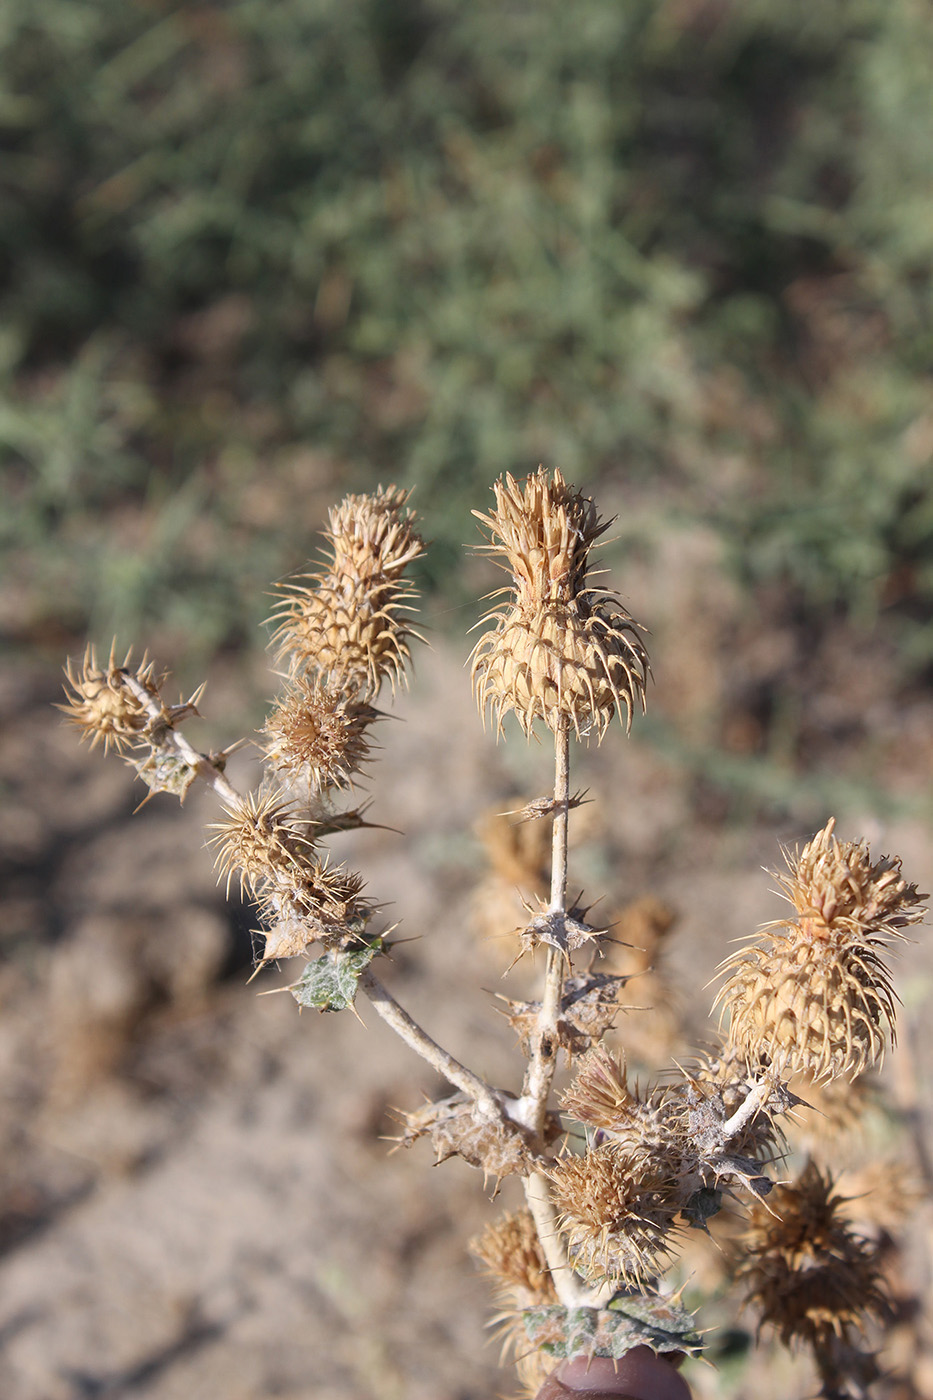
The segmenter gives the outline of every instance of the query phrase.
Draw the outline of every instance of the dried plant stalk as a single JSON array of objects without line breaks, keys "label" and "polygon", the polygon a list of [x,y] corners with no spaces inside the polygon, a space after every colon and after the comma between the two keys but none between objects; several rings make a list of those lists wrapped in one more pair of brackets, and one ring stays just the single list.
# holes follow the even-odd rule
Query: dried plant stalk
[{"label": "dried plant stalk", "polygon": [[[264,947],[257,966],[299,957],[306,963],[288,989],[300,1006],[332,1011],[352,1008],[360,992],[404,1042],[451,1085],[450,1096],[401,1114],[403,1145],[429,1136],[438,1161],[457,1154],[493,1182],[518,1174],[527,1205],[488,1229],[473,1247],[494,1279],[504,1311],[500,1320],[528,1395],[563,1357],[619,1357],[646,1345],[660,1357],[696,1353],[702,1345],[689,1314],[664,1289],[662,1275],[691,1227],[706,1230],[725,1205],[743,1203],[750,1220],[737,1273],[759,1315],[785,1342],[809,1345],[828,1397],[850,1382],[865,1385],[877,1367],[863,1333],[888,1307],[878,1256],[846,1223],[828,1177],[810,1165],[794,1184],[772,1192],[773,1172],[786,1147],[780,1120],[803,1107],[788,1082],[799,1071],[825,1083],[857,1077],[877,1062],[894,1031],[896,1002],[884,951],[922,917],[923,898],[892,857],[873,862],[866,844],[838,841],[831,820],[777,877],[795,912],[727,960],[718,1001],[730,1027],[722,1050],[641,1089],[602,1042],[618,1013],[630,974],[651,972],[647,950],[625,972],[592,970],[604,931],[568,904],[568,819],[583,795],[570,793],[572,740],[605,737],[615,715],[628,731],[635,711],[644,710],[649,664],[638,626],[611,591],[592,584],[591,548],[606,530],[592,501],[543,467],[520,483],[508,476],[494,485],[495,509],[477,513],[510,580],[471,656],[475,697],[501,737],[510,713],[526,737],[546,730],[554,743],[554,789],[524,806],[519,820],[550,822],[550,879],[541,881],[544,842],[530,843],[521,864],[542,894],[519,937],[520,954],[543,952],[543,978],[537,999],[507,1002],[526,1062],[518,1092],[492,1085],[449,1052],[408,1013],[373,970],[392,944],[360,876],[329,853],[328,838],[365,826],[366,807],[341,806],[374,757],[370,736],[380,689],[404,683],[415,632],[408,619],[414,595],[406,570],[424,548],[405,492],[394,487],[347,499],[330,514],[324,565],[281,588],[273,644],[288,676],[262,732],[267,774],[257,791],[241,795],[224,773],[229,752],[202,755],[181,732],[201,696],[170,706],[162,698],[166,679],[150,661],[99,664],[93,649],[67,671],[66,712],[89,742],[120,754],[153,791],[183,794],[197,780],[210,784],[225,809],[212,834],[220,880],[237,884],[256,904]],[[639,915],[656,945],[671,922],[670,912],[654,904]],[[577,1072],[557,1114],[553,1084],[561,1053]]]}]

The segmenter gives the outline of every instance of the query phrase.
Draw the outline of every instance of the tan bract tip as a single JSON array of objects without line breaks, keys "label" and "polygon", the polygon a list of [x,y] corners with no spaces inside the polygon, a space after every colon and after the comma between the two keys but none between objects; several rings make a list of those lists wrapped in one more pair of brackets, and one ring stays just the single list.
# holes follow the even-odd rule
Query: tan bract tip
[{"label": "tan bract tip", "polygon": [[483,621],[495,623],[475,647],[471,661],[474,690],[482,712],[490,712],[499,731],[506,712],[513,711],[527,736],[538,719],[554,732],[571,730],[579,737],[594,734],[601,739],[616,711],[630,724],[636,706],[644,710],[648,660],[636,625],[613,593],[587,585],[590,547],[606,528],[597,515],[593,503],[567,484],[558,470],[551,476],[542,468],[520,485],[509,475],[495,484],[496,508],[490,515],[474,512],[493,537],[486,550],[506,556],[503,566],[513,577],[509,603],[490,612]]}]

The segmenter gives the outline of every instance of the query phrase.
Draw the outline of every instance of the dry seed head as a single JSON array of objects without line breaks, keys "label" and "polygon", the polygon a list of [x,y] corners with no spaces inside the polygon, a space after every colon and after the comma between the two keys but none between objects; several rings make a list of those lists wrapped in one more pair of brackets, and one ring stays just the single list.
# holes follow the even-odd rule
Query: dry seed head
[{"label": "dry seed head", "polygon": [[558,470],[551,477],[543,468],[519,484],[509,475],[495,484],[496,508],[490,515],[474,512],[491,533],[494,543],[483,548],[507,556],[504,566],[513,578],[510,602],[483,619],[497,624],[480,639],[472,655],[473,687],[482,712],[490,711],[500,732],[504,715],[513,710],[527,737],[539,718],[554,732],[572,730],[578,737],[594,733],[601,740],[615,712],[625,712],[628,727],[636,705],[644,709],[648,661],[636,625],[612,592],[587,586],[589,548],[608,526],[599,520],[593,503],[567,484]]},{"label": "dry seed head", "polygon": [[637,1100],[627,1085],[625,1069],[603,1046],[597,1046],[583,1058],[572,1086],[563,1096],[562,1105],[564,1112],[581,1122],[605,1129],[611,1129],[630,1119],[637,1105]]},{"label": "dry seed head", "polygon": [[361,936],[374,908],[361,895],[364,883],[362,877],[343,866],[331,864],[327,858],[306,858],[306,853],[299,847],[299,858],[275,872],[274,879],[263,888],[259,899],[263,921],[269,931],[264,959],[295,955],[284,952],[286,945],[304,935],[306,944],[321,942],[328,947],[353,943]]},{"label": "dry seed head", "polygon": [[378,712],[368,705],[348,698],[341,692],[315,681],[300,678],[293,682],[267,718],[264,728],[268,761],[277,771],[294,779],[305,779],[317,795],[329,788],[349,786],[365,764],[369,755],[368,726],[378,718]]},{"label": "dry seed head", "polygon": [[237,806],[225,809],[225,820],[212,824],[211,844],[217,847],[216,864],[228,887],[235,874],[239,879],[241,890],[247,890],[254,896],[262,894],[267,883],[277,881],[290,874],[299,862],[313,857],[313,846],[304,835],[302,823],[296,819],[293,805],[280,791],[261,791],[247,795]]},{"label": "dry seed head", "polygon": [[752,1058],[766,1051],[774,1068],[785,1074],[806,1073],[816,1079],[855,1078],[883,1058],[886,1031],[894,1039],[895,1003],[889,973],[874,950],[850,944],[839,946],[828,940],[815,944],[778,930],[760,946],[742,950],[723,964],[729,975],[718,999],[731,1014],[730,1043]]},{"label": "dry seed head", "polygon": [[79,667],[70,659],[66,668],[66,703],[58,706],[82,731],[82,740],[89,738],[91,747],[102,744],[106,753],[110,748],[121,754],[142,743],[152,720],[144,704],[124,682],[129,673],[161,709],[160,690],[166,679],[165,675],[157,675],[154,664],[144,657],[134,672],[130,672],[131,650],[121,663],[117,663],[113,647],[105,667],[99,665],[95,649],[89,646]]},{"label": "dry seed head", "polygon": [[486,1226],[483,1232],[469,1243],[470,1250],[483,1264],[495,1282],[502,1301],[516,1308],[525,1308],[536,1304],[557,1302],[557,1295],[530,1210],[524,1209],[506,1215]]},{"label": "dry seed head", "polygon": [[323,678],[331,689],[362,702],[375,698],[385,678],[394,686],[404,679],[404,668],[410,657],[408,638],[417,635],[404,619],[413,592],[403,570],[423,552],[423,542],[414,527],[414,515],[407,507],[408,493],[392,486],[367,496],[349,496],[330,513],[329,556],[324,569],[284,586],[275,617],[278,624],[272,639],[278,655],[295,676],[308,672]]},{"label": "dry seed head", "polygon": [[557,1363],[535,1347],[529,1350],[528,1339],[522,1320],[522,1310],[529,1307],[556,1304],[558,1299],[530,1210],[519,1210],[489,1224],[481,1235],[471,1241],[469,1247],[472,1254],[479,1259],[494,1282],[497,1299],[505,1310],[495,1319],[502,1344],[503,1359],[511,1353],[514,1357],[524,1395],[535,1396],[545,1378]]},{"label": "dry seed head", "polygon": [[730,1043],[753,1060],[765,1053],[780,1072],[809,1074],[816,1079],[857,1076],[882,1059],[887,1034],[894,1041],[895,999],[889,972],[880,956],[891,939],[904,939],[902,929],[923,917],[922,895],[901,876],[900,860],[885,857],[873,865],[866,843],[841,843],[834,837],[832,820],[795,858],[788,856],[789,874],[776,876],[797,911],[797,918],[767,926],[758,945],[739,950],[722,965],[727,978],[716,999],[724,1014],[730,1013]]},{"label": "dry seed head", "polygon": [[677,1184],[661,1159],[650,1153],[639,1152],[634,1156],[614,1143],[589,1148],[583,1156],[565,1156],[548,1170],[554,1202],[576,1267],[593,1279],[608,1276],[641,1283],[659,1271],[671,1249],[670,1242],[679,1201]]},{"label": "dry seed head", "polygon": [[798,924],[813,940],[846,933],[852,938],[869,936],[873,942],[905,938],[904,927],[920,922],[925,912],[921,902],[928,897],[903,878],[900,858],[885,856],[873,864],[867,842],[840,842],[834,835],[834,817],[797,855],[784,851],[789,873],[773,872],[777,881],[797,912],[796,921],[782,921],[787,928]]},{"label": "dry seed head", "polygon": [[759,1206],[753,1207],[748,1228],[739,1242],[737,1275],[749,1285],[748,1300],[760,1315],[760,1325],[769,1324],[776,1329],[785,1345],[801,1341],[813,1347],[818,1356],[836,1340],[848,1341],[863,1332],[868,1318],[884,1318],[888,1307],[875,1248],[847,1225],[839,1210],[844,1203],[834,1192],[832,1181],[810,1162],[794,1184],[777,1188],[769,1201],[770,1212]]}]

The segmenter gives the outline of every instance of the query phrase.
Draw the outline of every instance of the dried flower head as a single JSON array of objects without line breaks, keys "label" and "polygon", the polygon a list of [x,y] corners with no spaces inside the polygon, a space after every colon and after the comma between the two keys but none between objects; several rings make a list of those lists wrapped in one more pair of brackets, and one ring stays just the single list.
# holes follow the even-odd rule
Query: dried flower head
[{"label": "dried flower head", "polygon": [[638,1100],[628,1086],[625,1069],[604,1046],[597,1046],[583,1058],[572,1086],[563,1096],[562,1105],[565,1112],[579,1121],[602,1129],[612,1129],[629,1120],[637,1110]]},{"label": "dried flower head", "polygon": [[293,803],[280,792],[273,789],[247,794],[237,806],[225,809],[225,820],[212,824],[211,844],[217,847],[216,864],[228,887],[234,875],[239,878],[241,890],[256,896],[262,893],[264,886],[295,866],[299,851],[303,859],[313,858],[313,846],[304,833],[304,824],[296,817]]},{"label": "dried flower head", "polygon": [[267,718],[264,728],[267,756],[271,765],[282,775],[307,782],[312,792],[319,794],[328,788],[349,786],[364,766],[369,755],[368,726],[378,718],[378,712],[368,705],[346,697],[342,692],[315,680],[300,678],[291,684]]},{"label": "dried flower head", "polygon": [[314,941],[330,946],[356,941],[372,914],[372,906],[360,896],[364,884],[359,876],[321,856],[307,833],[308,825],[296,817],[293,805],[275,790],[248,795],[237,807],[228,809],[225,821],[214,824],[212,842],[218,849],[216,865],[229,884],[234,876],[259,904],[264,926],[268,931],[264,963],[275,958],[298,956]]},{"label": "dried flower head", "polygon": [[412,587],[403,572],[423,551],[423,542],[414,527],[414,513],[407,509],[408,493],[391,486],[370,495],[348,497],[330,513],[329,552],[325,568],[284,586],[273,640],[278,655],[295,676],[308,672],[324,677],[329,687],[359,701],[374,699],[386,678],[393,687],[404,679],[404,668],[410,657],[408,638],[417,635],[402,616],[411,610]]},{"label": "dried flower head", "polygon": [[892,939],[904,939],[903,929],[923,918],[922,895],[902,877],[900,860],[886,856],[873,864],[866,844],[837,841],[832,820],[794,857],[786,854],[790,873],[776,877],[797,911],[797,918],[767,926],[758,945],[739,950],[722,965],[728,977],[716,1000],[731,1017],[730,1042],[751,1058],[767,1051],[776,1069],[820,1078],[855,1077],[882,1059],[887,1032],[894,1041],[895,999],[889,972],[880,955]]},{"label": "dried flower head", "polygon": [[511,1353],[515,1356],[519,1379],[526,1395],[534,1396],[557,1361],[535,1348],[529,1350],[527,1334],[523,1325],[523,1310],[530,1307],[556,1304],[558,1298],[531,1213],[524,1209],[506,1215],[488,1225],[482,1233],[470,1242],[470,1251],[483,1265],[493,1281],[503,1311],[494,1321],[498,1326],[504,1358]]},{"label": "dried flower head", "polygon": [[89,645],[79,669],[70,659],[67,666],[66,703],[58,706],[82,731],[82,740],[89,738],[91,747],[102,744],[106,752],[112,749],[122,754],[143,742],[152,720],[144,702],[126,683],[129,675],[161,709],[160,691],[167,677],[156,673],[155,665],[144,656],[136,671],[130,672],[131,650],[127,653],[122,663],[117,663],[113,647],[105,667],[99,665],[95,649]]},{"label": "dried flower head", "polygon": [[495,1282],[502,1301],[518,1308],[557,1301],[557,1295],[531,1213],[526,1209],[504,1215],[488,1225],[481,1234],[470,1242],[470,1250],[483,1264]]},{"label": "dried flower head", "polygon": [[548,1170],[554,1201],[575,1266],[591,1278],[610,1277],[639,1284],[657,1272],[671,1251],[671,1240],[679,1204],[678,1185],[661,1155],[643,1151],[632,1153],[616,1143],[589,1148],[582,1156],[565,1156]]},{"label": "dried flower head", "polygon": [[759,1315],[759,1326],[772,1325],[785,1345],[802,1343],[811,1347],[824,1378],[839,1384],[841,1368],[855,1364],[863,1369],[868,1358],[853,1346],[870,1319],[882,1320],[889,1311],[875,1246],[853,1231],[842,1216],[843,1201],[834,1192],[832,1181],[810,1162],[795,1183],[776,1189],[768,1209],[753,1207],[748,1227],[739,1242],[737,1276],[748,1285],[748,1301]]},{"label": "dried flower head", "polygon": [[608,526],[599,520],[593,503],[567,484],[558,470],[551,476],[541,467],[521,485],[509,475],[495,484],[496,508],[490,515],[474,512],[495,541],[484,549],[507,556],[503,566],[512,576],[509,601],[483,619],[497,625],[483,635],[473,652],[472,671],[475,692],[482,712],[492,711],[498,731],[507,712],[514,711],[526,737],[540,718],[552,732],[571,730],[578,736],[594,733],[601,740],[615,712],[625,712],[628,727],[636,705],[644,709],[648,661],[636,625],[613,593],[587,584],[590,547]]}]

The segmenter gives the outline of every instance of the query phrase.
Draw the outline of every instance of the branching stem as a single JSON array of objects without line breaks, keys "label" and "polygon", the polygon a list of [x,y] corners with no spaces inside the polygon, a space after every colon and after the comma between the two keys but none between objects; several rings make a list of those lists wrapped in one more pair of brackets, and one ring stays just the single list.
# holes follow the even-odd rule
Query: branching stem
[{"label": "branching stem", "polygon": [[[470,1097],[484,1112],[508,1122],[510,1118],[501,1101],[488,1083],[464,1066],[435,1042],[411,1017],[368,968],[359,978],[359,985],[368,997],[381,1019],[395,1031],[406,1044],[430,1064],[439,1074]],[[242,805],[242,796],[210,759],[197,751],[179,731],[167,724],[162,703],[131,675],[124,673],[123,682],[151,717],[155,731],[162,730],[161,743],[172,750],[213,789],[227,806],[236,807]]]},{"label": "branching stem", "polygon": [[500,1103],[490,1086],[439,1046],[412,1018],[368,968],[360,976],[359,985],[368,997],[377,1013],[400,1037],[407,1045],[430,1064],[442,1076],[473,1099],[481,1109],[498,1117],[504,1116]]},{"label": "branching stem", "polygon": [[567,1258],[547,1180],[542,1173],[536,1171],[523,1179],[526,1201],[534,1220],[539,1240],[560,1302],[566,1307],[594,1306],[595,1295],[574,1272]]},{"label": "branching stem", "polygon": [[225,805],[236,807],[242,803],[241,795],[225,776],[221,769],[205,755],[197,751],[180,731],[167,724],[161,700],[157,699],[131,674],[123,672],[123,684],[145,709],[152,721],[153,729],[160,737],[162,746],[168,746],[213,789]]},{"label": "branching stem", "polygon": [[771,1088],[767,1081],[763,1080],[755,1084],[744,1101],[739,1107],[722,1125],[723,1141],[727,1142],[742,1130],[763,1104],[767,1101]]}]

